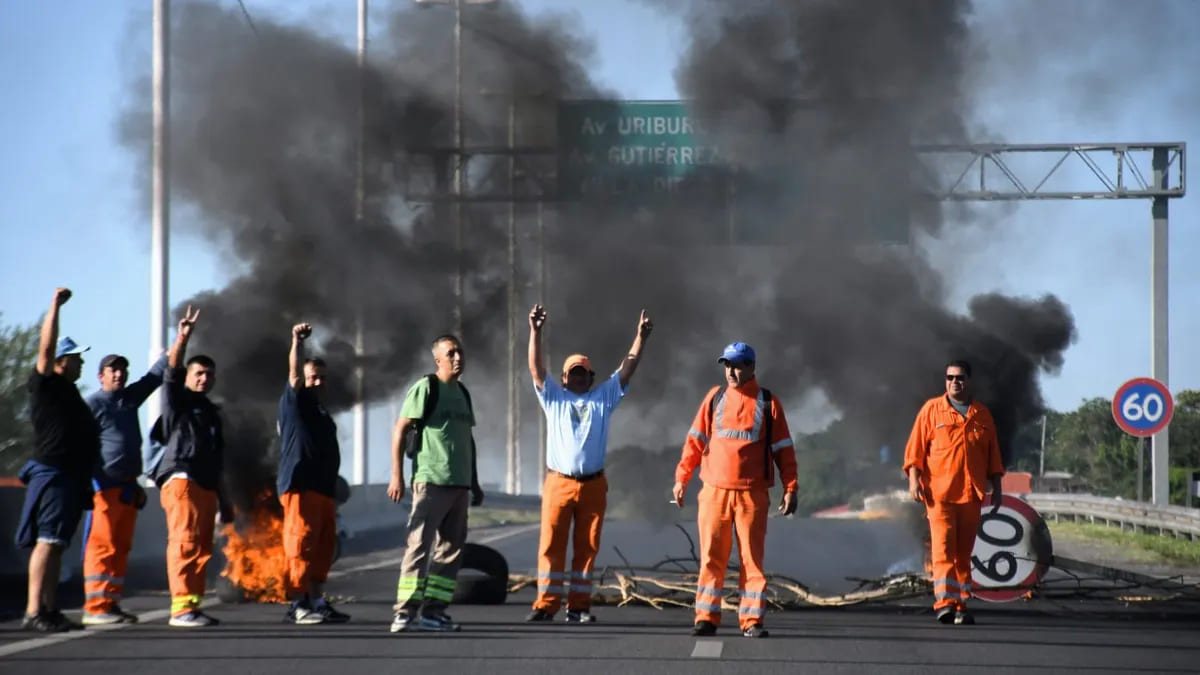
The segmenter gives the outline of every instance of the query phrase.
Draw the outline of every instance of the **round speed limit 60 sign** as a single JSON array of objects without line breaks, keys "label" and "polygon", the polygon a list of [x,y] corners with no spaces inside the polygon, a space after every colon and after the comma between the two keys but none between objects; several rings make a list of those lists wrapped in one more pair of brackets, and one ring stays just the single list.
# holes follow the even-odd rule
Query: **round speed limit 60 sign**
[{"label": "round speed limit 60 sign", "polygon": [[1053,558],[1053,545],[1048,529],[1040,515],[1027,502],[1005,493],[998,510],[994,510],[990,495],[982,504],[982,516],[971,558],[972,593],[974,597],[993,602],[1008,602],[1027,597],[1033,588],[1040,582]]},{"label": "round speed limit 60 sign", "polygon": [[1173,413],[1173,400],[1169,390],[1162,384],[1153,378],[1135,378],[1123,384],[1117,391],[1112,403],[1112,415],[1118,426],[1127,433],[1137,437],[1146,437],[1151,436],[1165,428],[1171,420]]}]

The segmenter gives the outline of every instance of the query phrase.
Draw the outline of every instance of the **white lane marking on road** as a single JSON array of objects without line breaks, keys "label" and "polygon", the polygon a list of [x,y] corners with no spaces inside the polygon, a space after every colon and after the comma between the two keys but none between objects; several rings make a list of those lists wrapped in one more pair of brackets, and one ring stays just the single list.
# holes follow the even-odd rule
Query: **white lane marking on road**
[{"label": "white lane marking on road", "polygon": [[723,649],[723,641],[717,640],[697,640],[690,658],[703,658],[720,659]]},{"label": "white lane marking on road", "polygon": [[[87,637],[104,632],[125,629],[138,624],[117,624],[113,625],[88,627],[85,629],[19,641],[0,646],[0,656],[6,656],[68,641]],[[496,542],[540,529],[540,524],[535,523],[481,537],[474,543],[487,544]],[[341,577],[354,573],[389,567],[400,566],[403,557],[392,557],[387,560],[329,573],[329,578]],[[137,614],[140,623],[146,623],[170,617],[170,610],[160,609]],[[211,598],[203,601],[199,607],[208,608],[222,604],[218,598]]]},{"label": "white lane marking on road", "polygon": [[[0,656],[6,656],[68,641],[87,637],[101,633],[129,628],[138,624],[115,624],[103,626],[90,626],[83,629],[15,642],[0,647]],[[140,624],[167,618],[172,614],[168,608],[144,612],[137,615]],[[208,608],[222,603],[217,599],[207,599],[200,604],[200,608]]]},{"label": "white lane marking on road", "polygon": [[[395,556],[386,559],[343,570],[332,571],[328,574],[328,578],[336,578],[362,572],[391,567],[398,567],[403,561],[403,556]],[[486,536],[467,543],[490,544],[527,533],[540,530],[540,523],[534,523]]]}]

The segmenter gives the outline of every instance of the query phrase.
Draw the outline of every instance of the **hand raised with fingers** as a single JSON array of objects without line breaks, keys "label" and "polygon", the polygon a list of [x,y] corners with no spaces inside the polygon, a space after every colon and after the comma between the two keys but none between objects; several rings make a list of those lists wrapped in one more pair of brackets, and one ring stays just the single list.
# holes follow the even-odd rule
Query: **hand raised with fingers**
[{"label": "hand raised with fingers", "polygon": [[539,332],[542,328],[546,320],[546,312],[541,304],[535,304],[531,310],[529,316],[529,324],[532,331]]},{"label": "hand raised with fingers", "polygon": [[292,327],[292,333],[294,338],[301,341],[306,340],[312,334],[312,326],[308,323],[299,323]]},{"label": "hand raised with fingers", "polygon": [[644,308],[640,314],[638,326],[638,335],[643,338],[645,338],[649,336],[653,329],[653,324]]},{"label": "hand raised with fingers", "polygon": [[179,335],[189,338],[199,315],[198,309],[194,309],[189,305],[186,309],[184,316],[180,320],[177,328]]}]

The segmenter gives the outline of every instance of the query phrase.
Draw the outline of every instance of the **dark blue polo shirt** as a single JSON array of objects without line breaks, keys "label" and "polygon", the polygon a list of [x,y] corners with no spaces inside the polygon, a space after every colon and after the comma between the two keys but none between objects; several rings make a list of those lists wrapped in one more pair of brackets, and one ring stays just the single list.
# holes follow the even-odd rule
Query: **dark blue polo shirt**
[{"label": "dark blue polo shirt", "polygon": [[311,490],[336,499],[336,487],[340,463],[340,454],[336,425],[328,412],[320,403],[315,393],[302,386],[296,390],[288,384],[280,400],[278,414],[278,426],[281,442],[277,487],[279,492]]}]

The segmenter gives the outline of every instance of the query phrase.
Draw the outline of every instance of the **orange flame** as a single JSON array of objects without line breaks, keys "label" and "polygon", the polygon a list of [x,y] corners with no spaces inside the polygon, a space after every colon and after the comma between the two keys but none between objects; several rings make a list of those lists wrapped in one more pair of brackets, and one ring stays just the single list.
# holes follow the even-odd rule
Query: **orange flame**
[{"label": "orange flame", "polygon": [[267,603],[287,603],[286,578],[286,562],[282,540],[283,521],[274,492],[269,491],[260,495],[256,500],[248,522],[242,522],[240,528],[232,524],[224,525],[221,530],[226,542],[223,548],[226,564],[221,575],[229,579],[248,601]]}]

